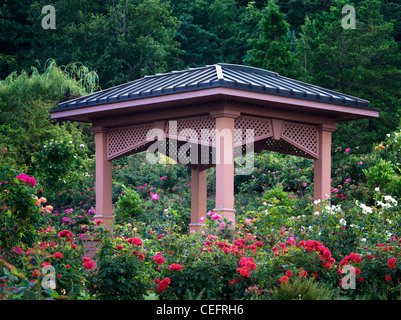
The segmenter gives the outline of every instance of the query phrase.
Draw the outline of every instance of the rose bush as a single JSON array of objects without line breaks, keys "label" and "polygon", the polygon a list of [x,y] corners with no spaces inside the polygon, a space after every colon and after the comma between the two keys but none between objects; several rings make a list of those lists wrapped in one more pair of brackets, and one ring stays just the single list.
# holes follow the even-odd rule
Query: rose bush
[{"label": "rose bush", "polygon": [[[255,241],[253,235],[246,238],[237,238],[232,243],[213,235],[191,234],[186,237],[169,234],[159,239],[162,244],[162,251],[158,252],[154,259],[154,265],[157,271],[155,281],[155,291],[160,299],[184,299],[190,296],[200,296],[204,299],[230,299],[243,298],[248,287],[259,282],[256,276],[257,265],[264,255],[262,242]],[[160,286],[161,279],[170,279],[165,282]]]},{"label": "rose bush", "polygon": [[[130,299],[143,299],[147,292],[147,288],[148,279],[147,272],[146,249],[143,248],[143,243],[141,239],[137,237],[124,238],[113,235],[105,228],[99,227],[97,235],[100,241],[100,247],[95,257],[96,261],[96,269],[91,274],[89,278],[89,289],[94,295],[96,299],[104,300],[113,299],[121,300]],[[86,263],[85,268],[90,268],[94,265]]]},{"label": "rose bush", "polygon": [[21,242],[31,245],[34,241],[35,235],[35,229],[40,225],[41,219],[41,210],[44,210],[40,202],[37,197],[37,190],[35,189],[36,179],[25,174],[19,174],[10,168],[5,166],[0,166],[0,255],[4,255],[8,259],[12,249]]},{"label": "rose bush", "polygon": [[[45,197],[46,190],[36,190],[42,185],[30,175],[2,168],[0,179],[1,246],[0,295],[5,299],[77,298],[82,299],[143,299],[149,296],[163,300],[172,299],[291,299],[303,298],[332,299],[398,299],[400,275],[400,210],[397,185],[398,165],[394,161],[398,154],[396,138],[383,144],[367,155],[358,155],[348,148],[344,150],[338,149],[334,158],[330,202],[313,201],[313,162],[309,159],[291,158],[270,153],[255,155],[255,167],[250,175],[235,175],[236,185],[235,205],[236,213],[236,227],[218,212],[207,211],[201,219],[204,225],[200,233],[188,233],[190,211],[190,182],[187,168],[175,164],[163,163],[149,169],[141,155],[113,161],[113,198],[115,204],[120,199],[136,201],[121,201],[115,212],[122,219],[116,219],[112,230],[107,230],[101,221],[94,223],[94,203],[93,175],[89,174],[86,188],[61,190],[53,197]],[[45,276],[42,269],[46,265],[54,267],[57,287],[49,292],[40,285]],[[85,254],[82,235],[90,235],[99,242],[97,255],[93,259]],[[354,273],[355,289],[344,286],[349,266]],[[215,187],[211,178],[208,184],[208,194],[213,194]],[[93,170],[93,162],[87,159],[88,171]],[[211,199],[207,204],[208,211],[215,205]],[[209,169],[212,178],[216,171]]]}]

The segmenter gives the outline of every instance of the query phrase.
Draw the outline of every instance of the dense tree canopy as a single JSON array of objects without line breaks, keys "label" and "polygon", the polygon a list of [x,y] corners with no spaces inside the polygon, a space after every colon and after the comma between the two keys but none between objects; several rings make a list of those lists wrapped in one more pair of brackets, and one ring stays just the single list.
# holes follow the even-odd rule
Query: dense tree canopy
[{"label": "dense tree canopy", "polygon": [[[246,64],[272,70],[283,75],[370,100],[373,107],[382,110],[380,119],[341,124],[334,137],[334,143],[344,146],[360,146],[360,151],[365,152],[371,145],[384,139],[386,134],[396,128],[400,124],[401,78],[401,6],[400,1],[356,0],[351,3],[340,0],[269,0],[173,0],[56,0],[52,2],[56,12],[56,29],[43,29],[41,22],[45,15],[41,9],[49,3],[43,0],[31,1],[20,1],[4,0],[0,10],[0,78],[4,79],[14,71],[18,74],[24,71],[30,74],[32,65],[42,66],[50,59],[54,59],[57,65],[62,66],[78,63],[99,74],[99,88],[104,88],[130,81],[145,75],[221,62]],[[344,14],[340,11],[344,5],[353,5],[356,10],[356,29],[344,29],[341,24]],[[357,137],[351,141],[346,137],[352,136]]]}]

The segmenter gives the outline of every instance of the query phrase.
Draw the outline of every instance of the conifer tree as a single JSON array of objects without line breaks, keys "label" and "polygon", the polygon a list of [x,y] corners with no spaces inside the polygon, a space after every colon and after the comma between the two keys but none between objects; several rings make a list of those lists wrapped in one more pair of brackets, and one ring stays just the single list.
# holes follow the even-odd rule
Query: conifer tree
[{"label": "conifer tree", "polygon": [[249,65],[273,71],[288,77],[294,76],[296,61],[293,53],[291,50],[291,43],[289,40],[289,25],[285,19],[285,15],[281,13],[279,8],[274,1],[269,1],[267,5],[262,12],[262,17],[260,23],[260,34],[255,38],[251,38],[249,42],[252,48],[248,52],[248,56],[244,62]]},{"label": "conifer tree", "polygon": [[[380,12],[380,0],[367,0],[359,3],[356,9],[356,29],[350,29],[343,28],[342,23],[343,16],[341,9],[346,3],[338,0],[337,5],[332,7],[330,13],[324,12],[318,17],[307,19],[302,27],[302,33],[298,40],[297,56],[302,66],[302,80],[327,88],[362,98],[370,101],[373,108],[377,108],[381,110],[379,119],[372,119],[340,124],[337,132],[334,136],[334,143],[344,147],[359,146],[360,152],[369,152],[374,141],[379,141],[385,138],[385,134],[395,130],[400,121],[401,89],[401,56],[393,35],[394,25],[390,22],[386,22]],[[349,140],[350,135],[353,139]]]}]

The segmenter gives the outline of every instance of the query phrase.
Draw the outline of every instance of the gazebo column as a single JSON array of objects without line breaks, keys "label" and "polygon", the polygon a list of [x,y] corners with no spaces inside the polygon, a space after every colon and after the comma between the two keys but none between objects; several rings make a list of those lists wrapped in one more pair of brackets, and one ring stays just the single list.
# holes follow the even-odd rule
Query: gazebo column
[{"label": "gazebo column", "polygon": [[314,200],[319,200],[323,201],[327,200],[330,196],[331,192],[331,154],[332,134],[336,129],[335,125],[322,124],[318,128],[318,159],[314,159]]},{"label": "gazebo column", "polygon": [[222,111],[212,112],[211,115],[216,118],[216,195],[214,212],[220,212],[223,217],[233,221],[232,227],[235,227],[234,193],[234,126],[235,118],[239,117],[239,112],[226,110]]},{"label": "gazebo column", "polygon": [[112,209],[112,161],[107,159],[107,129],[100,126],[98,127],[94,127],[90,130],[95,134],[95,139],[96,171],[96,179],[95,183],[96,191],[96,208],[95,221],[100,220],[104,221],[108,227],[111,225],[113,220]]},{"label": "gazebo column", "polygon": [[199,221],[202,216],[205,217],[207,208],[207,170],[198,170],[192,169],[191,172],[191,223],[189,224],[190,232],[197,232],[201,230],[203,223]]}]

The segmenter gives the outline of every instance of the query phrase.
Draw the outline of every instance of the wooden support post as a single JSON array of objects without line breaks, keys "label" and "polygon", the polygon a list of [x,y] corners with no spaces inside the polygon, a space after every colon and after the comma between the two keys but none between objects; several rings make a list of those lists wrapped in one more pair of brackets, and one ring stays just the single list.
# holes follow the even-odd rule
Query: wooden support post
[{"label": "wooden support post", "polygon": [[96,208],[95,221],[102,220],[107,226],[111,226],[113,221],[112,206],[112,161],[107,160],[107,129],[103,127],[94,127],[90,130],[95,133],[96,175],[96,180],[95,184],[96,190]]},{"label": "wooden support post", "polygon": [[200,220],[201,216],[206,218],[207,202],[207,169],[201,171],[192,169],[191,172],[191,222],[189,226],[191,232],[200,232],[203,224]]},{"label": "wooden support post", "polygon": [[330,196],[331,192],[331,152],[332,134],[337,128],[333,125],[320,125],[318,129],[318,159],[314,159],[314,200],[319,200],[323,201],[327,200]]},{"label": "wooden support post", "polygon": [[235,118],[239,117],[239,112],[225,111],[211,113],[216,119],[216,198],[214,212],[220,212],[223,217],[232,220],[232,227],[235,227],[234,193],[234,126]]}]

